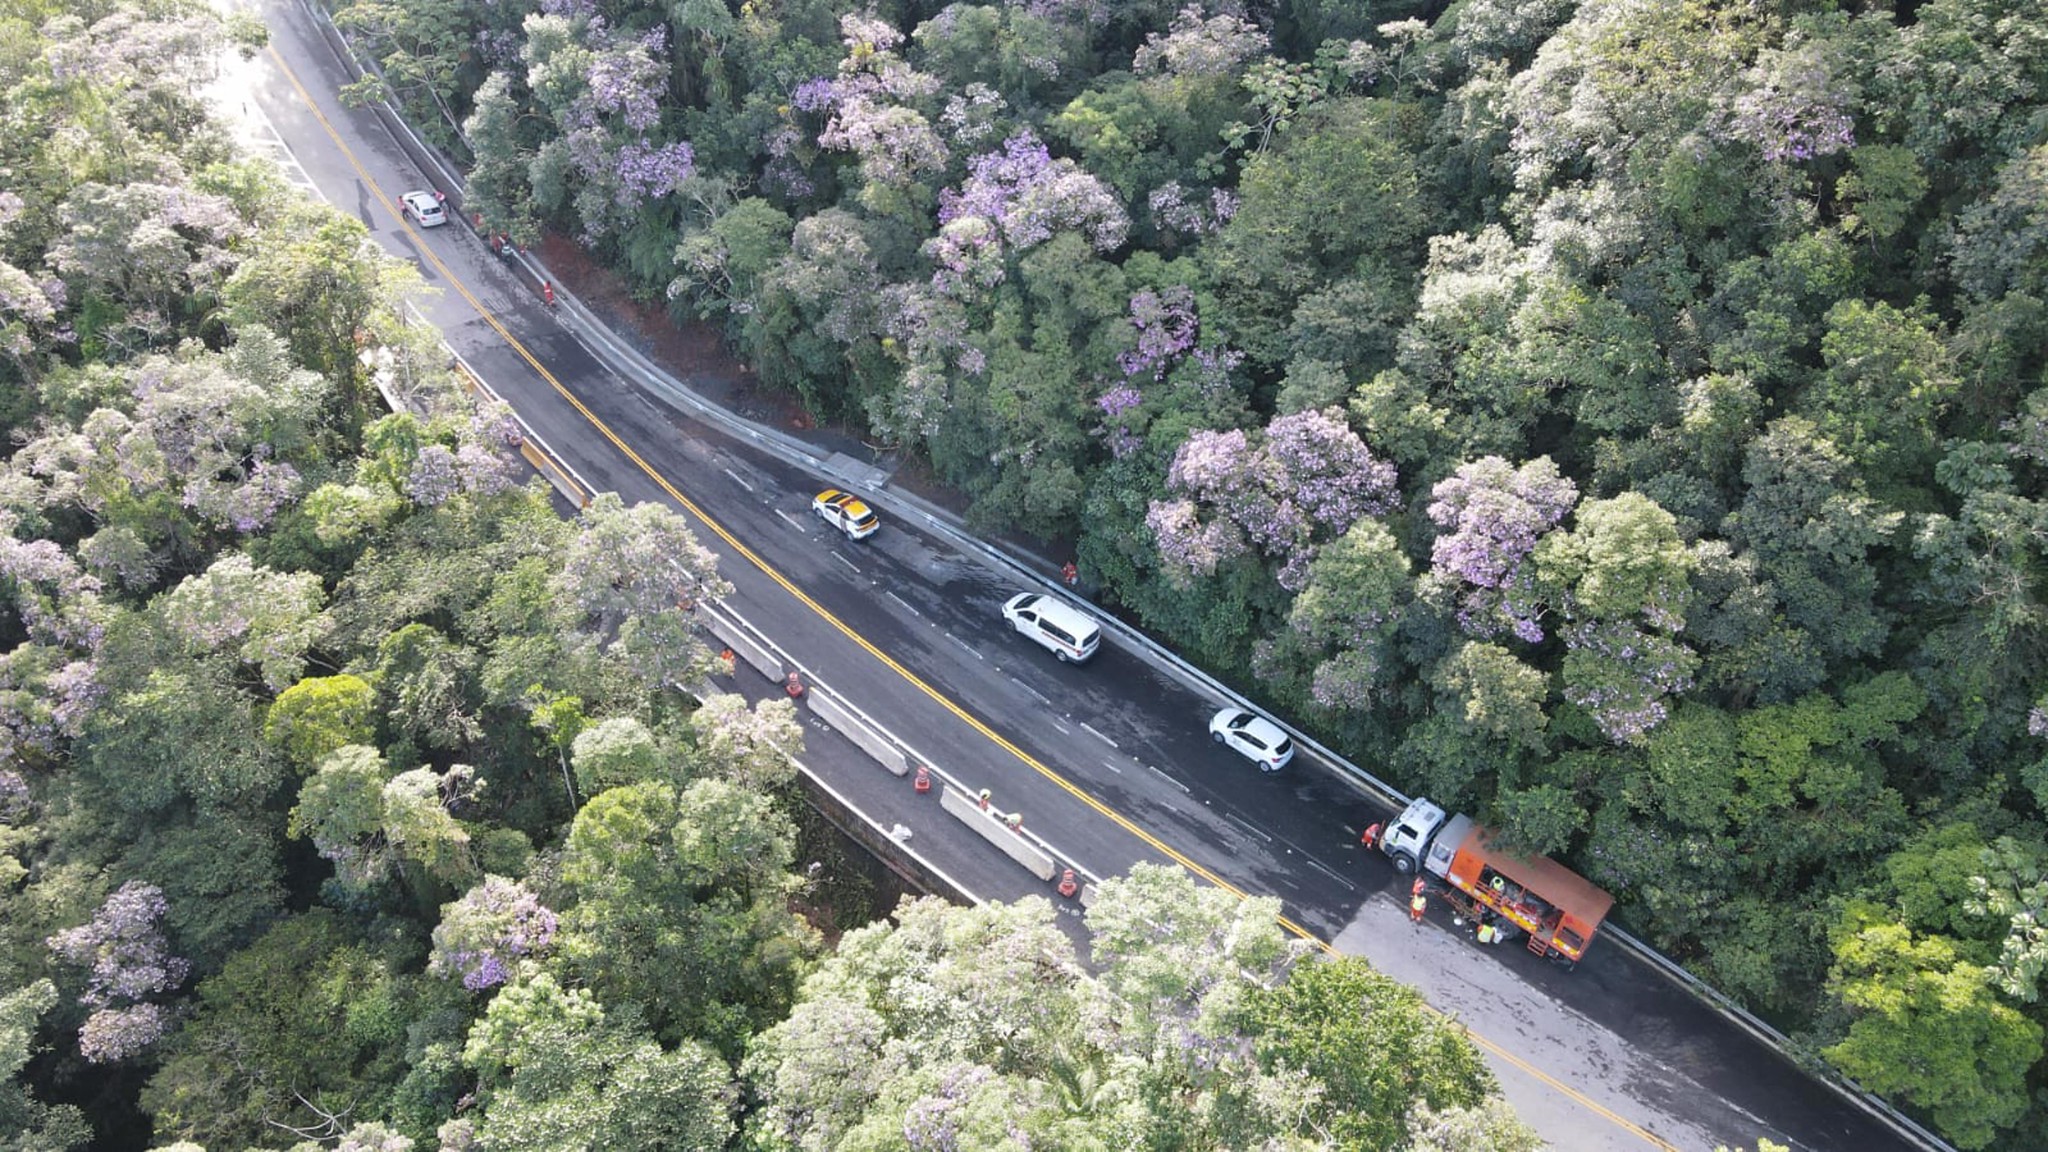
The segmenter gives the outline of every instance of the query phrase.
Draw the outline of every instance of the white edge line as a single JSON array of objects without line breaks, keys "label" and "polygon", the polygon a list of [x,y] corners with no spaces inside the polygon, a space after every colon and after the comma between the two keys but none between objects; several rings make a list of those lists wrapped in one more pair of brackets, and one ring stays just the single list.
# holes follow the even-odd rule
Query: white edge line
[{"label": "white edge line", "polygon": [[1080,722],[1080,727],[1084,729],[1113,748],[1120,750],[1120,745],[1115,741],[1086,722]]},{"label": "white edge line", "polygon": [[1146,764],[1147,769],[1181,790],[1183,793],[1191,795],[1191,791],[1188,786],[1156,766]]}]

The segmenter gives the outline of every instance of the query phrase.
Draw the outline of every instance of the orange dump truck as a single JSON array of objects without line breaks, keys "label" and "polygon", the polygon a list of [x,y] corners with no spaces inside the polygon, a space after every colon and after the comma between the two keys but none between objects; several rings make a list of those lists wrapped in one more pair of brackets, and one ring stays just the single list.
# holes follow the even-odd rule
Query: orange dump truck
[{"label": "orange dump truck", "polygon": [[1502,926],[1511,925],[1526,933],[1529,951],[1569,965],[1577,963],[1613,905],[1611,895],[1553,860],[1511,854],[1492,845],[1492,834],[1465,815],[1450,816],[1435,803],[1418,797],[1391,822],[1379,845],[1402,874],[1423,870],[1439,877],[1455,892],[1454,902],[1470,913],[1491,912]]}]

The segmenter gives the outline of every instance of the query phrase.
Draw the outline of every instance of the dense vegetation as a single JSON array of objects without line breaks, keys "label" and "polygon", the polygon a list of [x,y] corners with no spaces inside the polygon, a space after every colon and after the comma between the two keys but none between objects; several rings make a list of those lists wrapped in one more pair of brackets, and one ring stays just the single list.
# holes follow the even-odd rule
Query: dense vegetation
[{"label": "dense vegetation", "polygon": [[1529,848],[1561,855],[1618,894],[1625,920],[1874,1088],[1921,1110],[1960,1144],[2042,1147],[2048,764],[2042,553],[2048,534],[2048,28],[2038,7],[1993,0],[1451,0],[877,2],[548,0],[539,5],[428,0],[342,7],[404,101],[466,129],[475,199],[496,227],[574,234],[680,313],[714,320],[762,377],[922,458],[972,499],[977,521],[1071,541],[1100,596],[1407,787],[1477,812]]},{"label": "dense vegetation", "polygon": [[791,704],[687,693],[716,663],[682,607],[724,591],[714,560],[670,510],[603,497],[570,521],[508,467],[506,413],[475,410],[447,374],[433,334],[398,324],[394,306],[419,284],[347,215],[296,199],[268,166],[239,159],[194,93],[221,41],[203,5],[9,2],[0,13],[0,516],[0,1149],[459,1150],[1188,1149],[1395,1147],[1434,1152],[1534,1149],[1462,1030],[1359,962],[1313,960],[1279,930],[1272,901],[1241,902],[1175,871],[1143,870],[1110,884],[1089,923],[1089,968],[1044,901],[969,910],[924,900],[827,944],[797,909],[819,901],[799,862],[792,785],[801,732]]}]

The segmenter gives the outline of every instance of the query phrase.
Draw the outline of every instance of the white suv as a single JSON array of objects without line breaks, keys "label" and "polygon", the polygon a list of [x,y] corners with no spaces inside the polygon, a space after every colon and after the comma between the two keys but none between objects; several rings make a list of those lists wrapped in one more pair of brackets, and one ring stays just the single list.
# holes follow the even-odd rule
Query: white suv
[{"label": "white suv", "polygon": [[1017,631],[1051,651],[1063,663],[1083,663],[1093,656],[1099,645],[1100,627],[1085,615],[1062,601],[1043,594],[1026,592],[1014,596],[1003,605],[1002,613]]}]

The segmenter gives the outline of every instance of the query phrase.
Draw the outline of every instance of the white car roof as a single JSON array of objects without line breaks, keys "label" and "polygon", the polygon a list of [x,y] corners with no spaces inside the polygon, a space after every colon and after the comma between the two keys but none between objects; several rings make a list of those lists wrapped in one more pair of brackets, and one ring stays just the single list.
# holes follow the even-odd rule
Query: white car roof
[{"label": "white car roof", "polygon": [[1280,742],[1288,739],[1287,734],[1275,724],[1261,715],[1245,709],[1232,707],[1221,710],[1216,721],[1249,733],[1258,737],[1270,746],[1277,746]]}]

